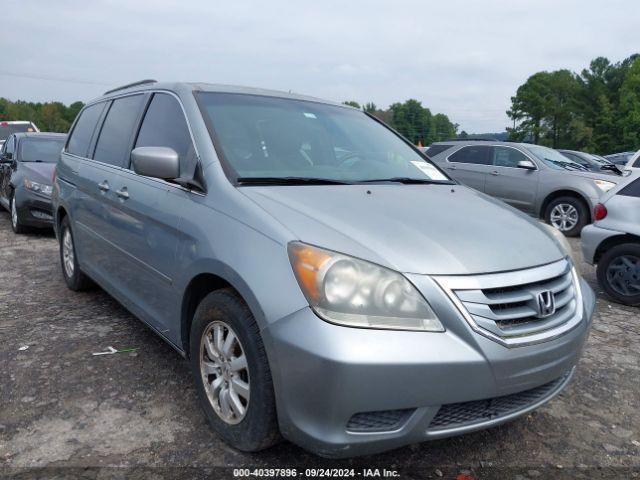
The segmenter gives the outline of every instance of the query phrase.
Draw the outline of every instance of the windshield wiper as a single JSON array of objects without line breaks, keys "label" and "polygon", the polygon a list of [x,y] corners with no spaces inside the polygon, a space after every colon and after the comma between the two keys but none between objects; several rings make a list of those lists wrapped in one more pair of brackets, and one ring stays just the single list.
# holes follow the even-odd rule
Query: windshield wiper
[{"label": "windshield wiper", "polygon": [[617,174],[622,175],[622,171],[616,165],[612,164],[605,164],[600,167],[601,170],[609,170]]},{"label": "windshield wiper", "polygon": [[453,184],[449,181],[440,181],[429,179],[420,179],[408,177],[391,177],[389,178],[384,178],[360,181],[356,183],[380,183],[387,182],[407,184]]},{"label": "windshield wiper", "polygon": [[238,177],[236,180],[239,185],[351,185],[352,183],[344,181],[323,178],[305,177],[298,177],[291,176],[287,177]]}]

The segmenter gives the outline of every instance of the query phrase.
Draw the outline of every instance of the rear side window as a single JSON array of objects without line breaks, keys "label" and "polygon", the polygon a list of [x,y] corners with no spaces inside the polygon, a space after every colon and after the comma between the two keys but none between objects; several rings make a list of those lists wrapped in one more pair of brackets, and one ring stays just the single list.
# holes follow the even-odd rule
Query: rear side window
[{"label": "rear side window", "polygon": [[449,162],[488,165],[492,163],[490,157],[491,147],[487,146],[465,146],[448,157]]},{"label": "rear side window", "polygon": [[84,109],[81,113],[70,135],[66,151],[71,154],[86,157],[87,155],[92,136],[101,114],[104,108],[105,102],[92,105]]},{"label": "rear side window", "polygon": [[128,155],[134,128],[141,110],[144,98],[144,95],[132,95],[114,100],[110,107],[102,127],[93,158],[97,161],[118,166],[125,166],[128,162]]},{"label": "rear side window", "polygon": [[635,197],[640,197],[640,179],[637,179],[626,186],[619,191],[618,195],[630,196]]},{"label": "rear side window", "polygon": [[437,145],[433,145],[429,147],[426,151],[426,155],[432,158],[435,156],[452,147],[454,145],[448,144],[441,144]]},{"label": "rear side window", "polygon": [[139,132],[135,147],[143,147],[148,146],[173,148],[178,154],[180,161],[180,176],[193,175],[196,165],[196,158],[195,151],[186,120],[180,104],[173,96],[156,92],[147,110]]},{"label": "rear side window", "polygon": [[522,161],[529,160],[524,154],[515,148],[503,147],[493,147],[493,165],[500,167],[508,167],[517,168],[519,162]]}]

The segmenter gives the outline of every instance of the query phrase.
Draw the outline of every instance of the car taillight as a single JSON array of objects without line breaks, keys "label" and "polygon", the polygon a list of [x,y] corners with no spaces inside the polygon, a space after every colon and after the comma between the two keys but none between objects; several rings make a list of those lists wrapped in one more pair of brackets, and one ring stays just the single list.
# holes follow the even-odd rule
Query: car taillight
[{"label": "car taillight", "polygon": [[604,219],[607,215],[607,211],[606,207],[602,204],[598,203],[594,208],[594,216],[595,220],[600,220]]}]

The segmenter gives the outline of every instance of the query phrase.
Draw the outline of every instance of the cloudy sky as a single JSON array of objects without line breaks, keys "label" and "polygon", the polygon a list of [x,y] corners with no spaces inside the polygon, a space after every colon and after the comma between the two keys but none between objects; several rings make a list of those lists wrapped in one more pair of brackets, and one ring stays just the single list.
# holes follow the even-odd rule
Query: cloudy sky
[{"label": "cloudy sky", "polygon": [[337,100],[374,101],[380,108],[413,97],[435,112],[443,112],[468,132],[502,131],[508,123],[505,112],[517,87],[536,71],[563,68],[579,71],[598,55],[617,61],[640,50],[640,9],[636,0],[466,0],[425,1],[413,0],[224,0],[2,0],[0,97],[37,101],[58,100],[68,103],[93,98],[109,87],[144,78],[238,84],[286,90]]}]

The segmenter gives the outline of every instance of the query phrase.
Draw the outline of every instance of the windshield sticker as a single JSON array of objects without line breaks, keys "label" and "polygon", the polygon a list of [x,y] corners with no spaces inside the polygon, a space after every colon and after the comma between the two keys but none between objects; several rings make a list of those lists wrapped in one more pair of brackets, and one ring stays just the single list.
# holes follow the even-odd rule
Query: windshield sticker
[{"label": "windshield sticker", "polygon": [[317,118],[315,114],[311,113],[304,112],[304,116],[308,118],[316,119]]},{"label": "windshield sticker", "polygon": [[447,179],[436,167],[429,163],[422,161],[412,161],[411,163],[432,180],[438,180],[446,181]]}]

